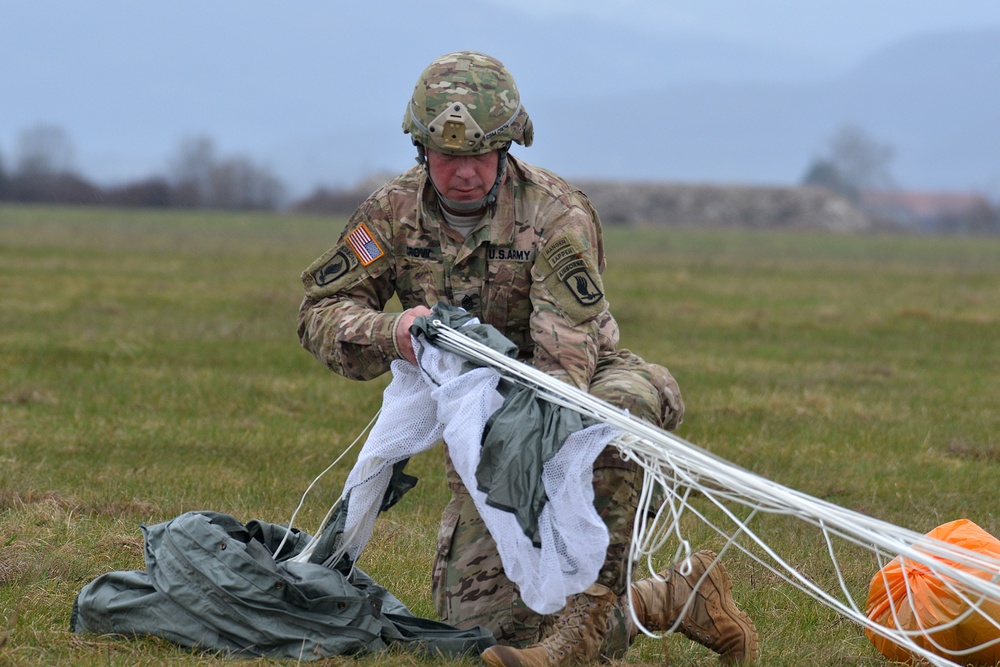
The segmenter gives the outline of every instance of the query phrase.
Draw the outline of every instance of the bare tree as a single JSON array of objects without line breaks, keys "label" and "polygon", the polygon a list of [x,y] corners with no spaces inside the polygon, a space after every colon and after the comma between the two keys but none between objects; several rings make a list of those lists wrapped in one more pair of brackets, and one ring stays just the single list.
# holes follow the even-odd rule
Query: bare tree
[{"label": "bare tree", "polygon": [[215,166],[210,177],[210,205],[214,207],[238,209],[275,209],[284,195],[284,188],[280,181],[265,169],[254,164],[249,158],[238,156],[223,161]]},{"label": "bare tree", "polygon": [[215,147],[211,139],[204,137],[195,137],[182,140],[175,155],[169,160],[169,178],[174,188],[176,204],[181,206],[200,207],[209,205],[212,172],[216,165]]},{"label": "bare tree", "polygon": [[170,180],[174,189],[174,203],[181,206],[219,208],[256,209],[275,209],[284,197],[284,184],[266,169],[255,164],[251,159],[244,156],[235,156],[221,159],[217,157],[213,142],[204,136],[182,140],[177,152],[170,162]]},{"label": "bare tree", "polygon": [[96,203],[100,197],[100,189],[73,171],[73,145],[67,133],[56,125],[42,123],[22,131],[18,138],[16,168],[5,184],[6,198],[16,201],[37,202],[54,202],[67,204],[84,203]]},{"label": "bare tree", "polygon": [[857,126],[848,125],[839,129],[829,141],[825,154],[813,161],[803,179],[804,184],[825,186],[842,193],[856,201],[862,191],[872,189],[884,189],[892,186],[893,180],[888,169],[894,153],[891,146],[882,143],[871,137]]},{"label": "bare tree", "polygon": [[27,178],[44,177],[71,173],[74,149],[68,134],[61,128],[55,125],[42,123],[23,131],[18,138],[18,152],[16,172],[18,176]]},{"label": "bare tree", "polygon": [[2,154],[0,154],[0,200],[6,199],[7,195],[9,178],[6,171]]}]

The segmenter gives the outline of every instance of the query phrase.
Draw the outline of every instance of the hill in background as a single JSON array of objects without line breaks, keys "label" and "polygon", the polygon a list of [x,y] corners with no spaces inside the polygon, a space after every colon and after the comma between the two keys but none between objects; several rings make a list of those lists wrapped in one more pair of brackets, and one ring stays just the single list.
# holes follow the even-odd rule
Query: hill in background
[{"label": "hill in background", "polygon": [[[975,190],[1000,199],[1000,146],[994,137],[1000,118],[1000,30],[928,35],[895,44],[840,75],[817,74],[810,79],[757,81],[674,79],[647,82],[643,89],[630,76],[685,57],[664,47],[650,50],[641,64],[623,68],[623,81],[613,89],[583,83],[589,70],[604,71],[601,50],[573,64],[560,59],[557,39],[546,75],[572,78],[571,95],[554,96],[529,67],[524,95],[536,126],[536,143],[529,149],[514,148],[516,155],[573,179],[596,179],[786,185],[798,183],[815,157],[841,126],[855,125],[893,149],[892,174],[899,188],[930,190]],[[347,186],[381,164],[405,169],[411,153],[394,114],[390,121],[269,148],[269,163],[301,182],[309,180],[301,165],[311,165],[329,176],[324,182]],[[402,95],[395,105],[402,109],[406,99]],[[393,157],[391,161],[379,162],[381,156]],[[691,58],[700,57],[692,46]]]},{"label": "hill in background", "polygon": [[[261,3],[201,3],[183,10],[173,5],[125,4],[109,9],[76,3],[43,0],[8,7],[0,28],[0,87],[5,93],[0,115],[0,150],[8,167],[15,161],[18,132],[34,122],[62,126],[74,140],[78,169],[104,186],[161,173],[181,139],[208,136],[225,152],[246,155],[281,179],[295,198],[320,185],[346,187],[377,171],[399,171],[412,164],[413,151],[400,131],[400,120],[414,80],[427,61],[448,50],[475,48],[499,56],[514,72],[537,129],[535,146],[518,154],[569,178],[780,185],[796,184],[828,139],[843,125],[856,125],[895,150],[892,171],[900,188],[928,190],[977,190],[998,198],[1000,171],[993,136],[1000,114],[1000,26],[969,32],[940,32],[909,38],[867,54],[845,44],[838,62],[826,61],[801,45],[780,47],[688,32],[663,24],[628,27],[594,19],[533,16],[496,3],[464,3],[463,24],[497,29],[442,31],[439,26],[452,7],[442,0],[426,0],[418,9],[402,0],[373,3],[313,3],[289,11]],[[889,17],[885,8],[856,17],[859,31]]]}]

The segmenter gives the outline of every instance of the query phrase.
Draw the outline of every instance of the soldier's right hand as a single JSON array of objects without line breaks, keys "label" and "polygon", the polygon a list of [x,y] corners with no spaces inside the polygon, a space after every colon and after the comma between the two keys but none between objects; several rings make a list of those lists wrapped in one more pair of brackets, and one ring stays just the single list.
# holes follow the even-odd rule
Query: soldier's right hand
[{"label": "soldier's right hand", "polygon": [[397,322],[395,333],[396,345],[401,354],[402,358],[416,366],[417,362],[409,330],[411,326],[416,318],[431,315],[432,311],[428,308],[424,306],[417,306],[403,312]]}]

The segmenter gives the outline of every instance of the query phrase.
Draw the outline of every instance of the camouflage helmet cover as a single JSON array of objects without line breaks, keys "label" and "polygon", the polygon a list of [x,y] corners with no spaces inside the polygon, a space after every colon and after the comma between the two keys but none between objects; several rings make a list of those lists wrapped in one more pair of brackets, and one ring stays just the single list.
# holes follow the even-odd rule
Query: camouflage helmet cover
[{"label": "camouflage helmet cover", "polygon": [[523,106],[513,77],[501,62],[487,55],[470,51],[462,51],[444,55],[433,61],[423,72],[417,82],[403,119],[402,130],[411,134],[415,142],[441,152],[458,155],[475,155],[506,147],[513,141],[529,147],[533,139],[532,122]]}]

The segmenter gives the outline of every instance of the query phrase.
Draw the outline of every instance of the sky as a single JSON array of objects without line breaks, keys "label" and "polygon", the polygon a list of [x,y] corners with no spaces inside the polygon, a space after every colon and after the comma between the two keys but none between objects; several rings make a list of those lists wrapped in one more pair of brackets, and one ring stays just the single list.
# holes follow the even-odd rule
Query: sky
[{"label": "sky", "polygon": [[541,17],[585,15],[647,31],[680,32],[731,39],[753,44],[775,46],[819,58],[835,66],[846,66],[894,40],[940,29],[971,29],[1000,26],[1000,2],[992,0],[743,0],[504,0],[493,4],[517,8],[518,12]]},{"label": "sky", "polygon": [[[361,3],[333,0],[300,0],[284,3],[255,0],[146,0],[0,0],[0,158],[13,165],[22,132],[41,122],[63,127],[73,141],[75,166],[101,183],[128,180],[164,170],[181,139],[204,133],[217,141],[220,151],[246,153],[279,170],[299,171],[299,179],[343,181],[354,174],[409,166],[412,152],[398,134],[400,108],[421,68],[439,53],[480,44],[513,67],[526,99],[580,96],[581,79],[589,92],[636,84],[608,72],[550,72],[551,48],[543,32],[587,24],[587,36],[607,34],[609,39],[576,45],[580,54],[603,49],[657,75],[680,77],[685,63],[650,63],[628,53],[632,33],[666,44],[696,42],[721,54],[713,74],[711,57],[694,63],[713,76],[765,78],[767,62],[780,62],[785,69],[774,77],[813,77],[846,71],[890,43],[934,31],[1000,28],[1000,3],[996,0],[597,0],[470,0],[456,5],[443,0],[371,0]],[[362,152],[331,161],[338,131],[371,137]],[[741,45],[772,55],[725,72]],[[545,105],[537,104],[538,121],[559,122],[544,118]],[[697,178],[712,178],[703,166]]]}]

